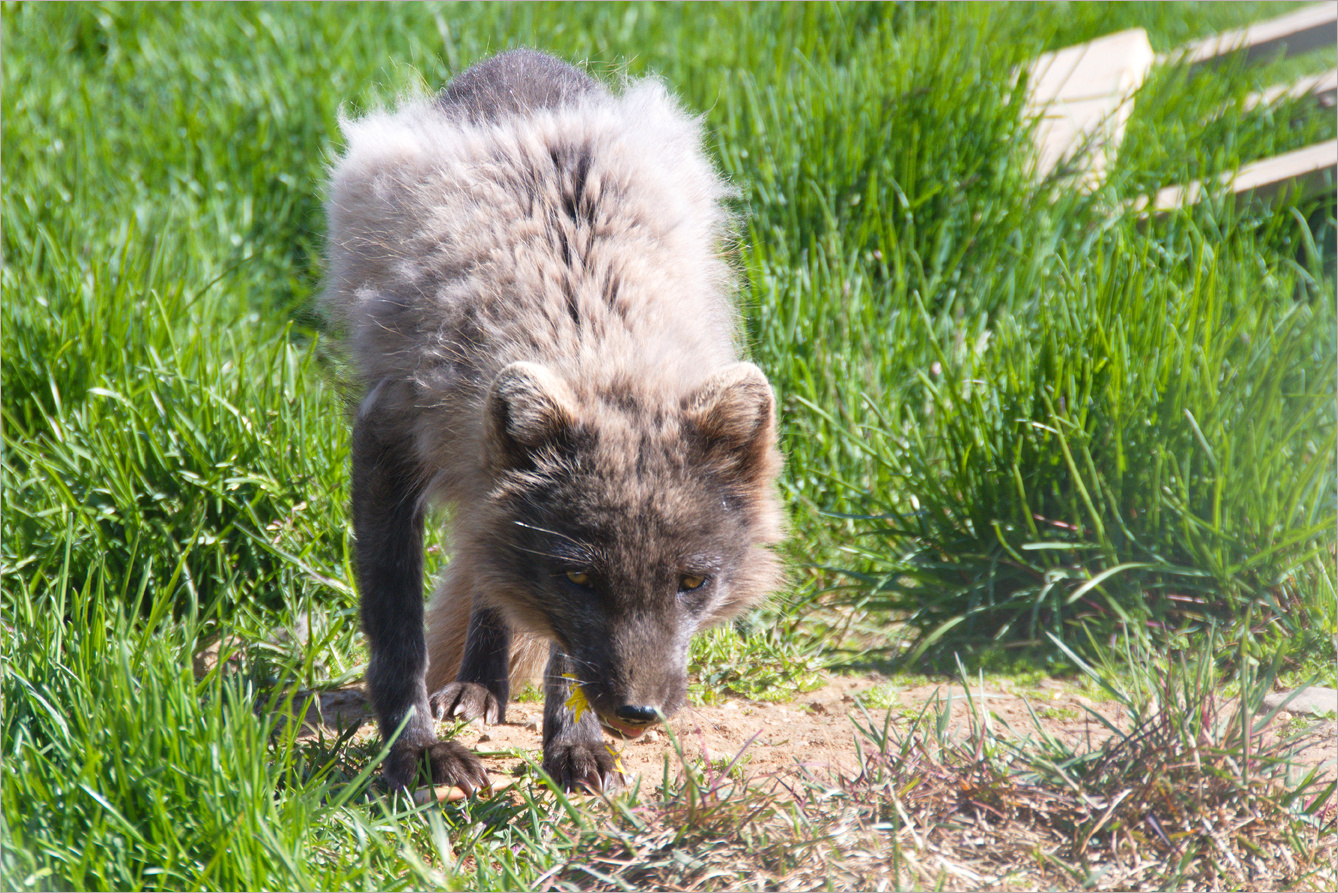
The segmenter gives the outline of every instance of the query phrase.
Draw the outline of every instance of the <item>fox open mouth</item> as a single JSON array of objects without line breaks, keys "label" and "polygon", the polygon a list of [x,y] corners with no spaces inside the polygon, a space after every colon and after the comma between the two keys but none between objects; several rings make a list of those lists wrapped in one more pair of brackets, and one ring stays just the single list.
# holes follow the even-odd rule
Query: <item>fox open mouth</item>
[{"label": "fox open mouth", "polygon": [[639,726],[627,724],[617,719],[597,714],[603,728],[618,738],[627,739],[638,739],[650,726]]}]

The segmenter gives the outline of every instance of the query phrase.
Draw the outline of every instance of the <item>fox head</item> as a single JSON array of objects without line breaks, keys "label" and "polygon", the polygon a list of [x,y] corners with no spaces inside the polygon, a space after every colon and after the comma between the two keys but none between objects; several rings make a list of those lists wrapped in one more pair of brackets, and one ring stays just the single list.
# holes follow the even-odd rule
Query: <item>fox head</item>
[{"label": "fox head", "polygon": [[567,654],[587,700],[609,730],[635,737],[659,715],[673,715],[685,698],[687,654],[694,632],[729,618],[760,600],[777,583],[778,564],[768,547],[781,537],[780,511],[773,488],[779,467],[774,398],[762,371],[748,362],[729,365],[674,399],[642,399],[630,388],[599,390],[570,382],[543,365],[517,361],[500,370],[484,401],[483,447],[492,485],[481,518],[465,526],[485,540],[474,544],[473,555],[484,556],[478,578],[480,595],[506,612],[519,628],[550,636]]}]

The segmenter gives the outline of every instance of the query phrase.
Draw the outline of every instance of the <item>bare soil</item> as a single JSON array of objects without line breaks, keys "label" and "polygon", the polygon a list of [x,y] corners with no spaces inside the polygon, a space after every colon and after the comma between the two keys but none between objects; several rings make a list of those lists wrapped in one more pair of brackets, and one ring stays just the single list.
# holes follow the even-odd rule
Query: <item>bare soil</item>
[{"label": "bare soil", "polygon": [[[789,802],[806,819],[794,828],[774,816],[764,830],[708,826],[687,861],[672,843],[694,813],[675,797],[651,807],[645,826],[615,827],[614,816],[580,847],[581,859],[555,866],[546,881],[591,890],[637,887],[692,890],[721,886],[710,879],[751,877],[757,889],[891,889],[908,881],[929,888],[993,890],[1071,889],[1166,890],[1171,863],[1182,866],[1174,884],[1179,889],[1335,889],[1332,834],[1314,829],[1293,840],[1267,797],[1240,811],[1242,786],[1212,774],[1236,770],[1236,758],[1206,748],[1201,803],[1188,790],[1156,788],[1157,808],[1141,811],[1133,791],[1141,759],[1155,775],[1183,773],[1185,758],[1201,759],[1193,743],[1186,753],[1147,748],[1167,727],[1150,727],[1141,735],[1123,735],[1133,723],[1117,702],[1097,699],[1072,680],[1045,679],[1032,686],[996,678],[967,691],[958,683],[904,684],[874,676],[844,676],[786,704],[729,697],[710,706],[688,706],[664,728],[618,746],[624,772],[656,804],[654,792],[667,771],[672,781],[688,763],[713,792],[718,772],[748,779],[747,789],[711,817],[762,815],[757,804]],[[1095,796],[1003,776],[971,756],[983,740],[1053,739],[1044,752],[1095,753],[1115,732],[1119,728],[1130,787]],[[493,778],[495,795],[531,771],[540,759],[542,704],[512,702],[504,724],[440,728],[480,754]],[[1279,713],[1263,731],[1264,745],[1283,737],[1302,740],[1291,773],[1294,781],[1316,766],[1325,785],[1338,774],[1338,724],[1326,707],[1331,691],[1317,699],[1324,718]],[[302,734],[330,737],[358,723],[358,753],[376,753],[376,730],[359,686],[313,697]],[[881,757],[855,728],[888,725],[897,742],[911,735],[918,719],[920,741]],[[942,715],[953,756],[925,747]],[[416,791],[418,802],[465,799],[455,787]],[[902,818],[892,847],[883,813],[889,797]],[[1331,826],[1333,793],[1317,815]],[[1217,717],[1232,716],[1233,703],[1216,704]],[[1246,786],[1253,792],[1270,783],[1257,778]],[[727,799],[741,788],[724,784]],[[992,736],[976,734],[985,722]],[[1154,830],[1168,846],[1157,847]]]},{"label": "bare soil", "polygon": [[[736,759],[746,775],[783,777],[802,766],[812,770],[834,770],[846,776],[858,772],[857,732],[850,719],[881,726],[889,710],[861,707],[876,688],[887,702],[888,680],[877,677],[843,677],[830,678],[823,687],[788,703],[768,703],[729,696],[713,706],[687,706],[668,723],[687,761],[703,760],[719,767]],[[1131,723],[1118,703],[1089,698],[1071,681],[1048,679],[1031,688],[1005,682],[964,691],[960,684],[915,684],[896,691],[891,710],[893,730],[905,730],[923,710],[932,720],[937,704],[949,713],[949,735],[965,736],[974,706],[999,735],[1019,740],[1049,735],[1080,752],[1097,749],[1112,733],[1098,716],[1117,728],[1128,729]],[[541,743],[542,704],[511,702],[504,723],[489,726],[473,723],[458,731],[455,739],[479,752],[500,787],[525,770],[524,752],[537,762]],[[1302,730],[1318,731],[1296,755],[1297,773],[1320,766],[1320,774],[1331,781],[1338,772],[1338,724],[1332,719],[1298,717],[1282,712],[1270,723],[1269,736]],[[634,741],[614,743],[629,780],[640,776],[648,786],[662,779],[667,759],[671,776],[681,765],[670,736],[660,729]],[[306,734],[314,735],[321,724],[328,739],[337,726],[367,721],[359,736],[376,734],[360,686],[323,693],[307,714]]]}]

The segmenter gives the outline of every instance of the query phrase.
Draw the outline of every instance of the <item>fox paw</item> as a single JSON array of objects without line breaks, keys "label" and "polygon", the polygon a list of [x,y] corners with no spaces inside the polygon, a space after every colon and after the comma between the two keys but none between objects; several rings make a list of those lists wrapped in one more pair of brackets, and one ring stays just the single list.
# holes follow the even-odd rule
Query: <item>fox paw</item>
[{"label": "fox paw", "polygon": [[469,682],[453,682],[444,686],[429,697],[429,705],[436,719],[441,720],[461,719],[468,722],[481,718],[486,724],[496,724],[505,720],[505,708],[503,703],[483,685]]},{"label": "fox paw", "polygon": [[622,787],[624,781],[617,755],[601,740],[551,746],[544,751],[543,768],[565,791],[582,790],[613,792]]},{"label": "fox paw", "polygon": [[383,766],[383,777],[390,790],[411,789],[424,782],[434,786],[449,785],[462,789],[467,795],[491,786],[491,781],[479,758],[467,748],[453,741],[436,741],[424,747],[393,747]]}]

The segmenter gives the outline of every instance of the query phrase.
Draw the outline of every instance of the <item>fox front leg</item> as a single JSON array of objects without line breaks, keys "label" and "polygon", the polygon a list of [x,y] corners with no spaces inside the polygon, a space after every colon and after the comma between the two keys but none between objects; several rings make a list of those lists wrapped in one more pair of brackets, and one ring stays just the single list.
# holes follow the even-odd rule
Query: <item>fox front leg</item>
[{"label": "fox front leg", "polygon": [[384,780],[392,790],[413,787],[422,776],[436,785],[451,784],[469,791],[488,785],[488,777],[477,757],[459,744],[439,741],[432,724],[425,683],[427,655],[424,631],[422,482],[424,478],[414,459],[406,427],[381,408],[379,386],[365,399],[354,425],[352,443],[352,500],[356,558],[363,626],[371,649],[366,677],[368,690],[383,738],[389,740],[403,724],[383,768]]},{"label": "fox front leg", "polygon": [[489,724],[505,722],[506,705],[509,698],[509,658],[511,647],[510,625],[498,610],[475,605],[471,613],[462,662],[456,680],[441,688],[431,696],[430,703],[437,719],[480,719]]},{"label": "fox front leg", "polygon": [[571,661],[557,644],[552,644],[545,676],[545,703],[543,727],[543,769],[565,790],[583,789],[613,791],[623,786],[623,779],[616,754],[606,743],[596,712],[587,705],[577,718],[572,708],[567,706],[577,682],[573,680]]}]

